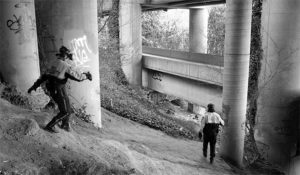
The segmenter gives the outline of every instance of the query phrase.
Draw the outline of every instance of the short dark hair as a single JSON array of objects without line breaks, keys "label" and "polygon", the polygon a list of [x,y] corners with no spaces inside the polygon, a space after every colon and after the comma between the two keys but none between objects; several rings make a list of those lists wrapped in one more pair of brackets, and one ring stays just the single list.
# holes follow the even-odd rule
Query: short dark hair
[{"label": "short dark hair", "polygon": [[59,53],[56,54],[56,56],[61,57],[67,56],[70,60],[73,60],[73,56],[71,52],[67,47],[63,46],[61,46],[59,50]]},{"label": "short dark hair", "polygon": [[70,51],[67,47],[63,46],[61,46],[61,48],[59,50],[60,54],[61,53],[67,54],[71,52]]},{"label": "short dark hair", "polygon": [[214,105],[215,104],[209,103],[207,106],[208,110],[206,111],[211,112],[215,112]]}]

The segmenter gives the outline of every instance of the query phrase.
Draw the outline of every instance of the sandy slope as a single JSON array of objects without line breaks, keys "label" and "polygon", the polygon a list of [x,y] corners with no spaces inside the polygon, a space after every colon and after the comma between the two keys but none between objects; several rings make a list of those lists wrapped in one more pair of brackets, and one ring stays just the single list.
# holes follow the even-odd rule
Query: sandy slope
[{"label": "sandy slope", "polygon": [[51,114],[44,112],[36,112],[22,109],[0,99],[0,174],[27,174],[124,174],[135,174],[172,175],[225,174],[234,174],[228,165],[218,157],[217,158],[214,165],[209,164],[208,160],[204,159],[201,154],[202,147],[200,142],[172,138],[159,131],[154,130],[144,126],[120,117],[103,109],[102,112],[103,128],[98,130],[91,125],[80,121],[74,118],[72,124],[72,131],[69,133],[62,130],[57,134],[52,134],[41,129],[51,118]]}]

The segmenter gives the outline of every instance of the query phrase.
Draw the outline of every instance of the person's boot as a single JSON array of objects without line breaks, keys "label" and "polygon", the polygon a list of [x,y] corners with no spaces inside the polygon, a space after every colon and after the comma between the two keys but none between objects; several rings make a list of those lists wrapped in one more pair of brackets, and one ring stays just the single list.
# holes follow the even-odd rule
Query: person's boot
[{"label": "person's boot", "polygon": [[46,125],[45,129],[46,128],[50,129],[48,128],[54,128],[54,126],[60,122],[64,119],[66,119],[64,118],[68,116],[66,115],[59,115],[55,117]]},{"label": "person's boot", "polygon": [[68,123],[62,123],[64,124],[60,125],[60,128],[66,130],[64,131],[70,132],[71,130],[70,124]]},{"label": "person's boot", "polygon": [[203,156],[206,158],[207,157],[207,153],[205,152],[203,152]]},{"label": "person's boot", "polygon": [[52,133],[58,133],[58,131],[54,128],[56,127],[49,127],[48,125],[44,127],[45,130]]},{"label": "person's boot", "polygon": [[57,133],[59,132],[55,129],[55,125],[60,121],[62,120],[58,117],[54,117],[44,128],[46,130],[53,133]]},{"label": "person's boot", "polygon": [[69,120],[69,115],[66,115],[65,118],[64,117],[61,123],[61,125],[59,125],[61,129],[63,129],[68,132],[72,131],[71,130]]},{"label": "person's boot", "polygon": [[58,131],[54,129],[53,130],[56,121],[54,117],[44,128],[45,130],[53,133],[58,133]]},{"label": "person's boot", "polygon": [[214,158],[212,156],[210,159],[210,164],[213,164],[214,160]]}]

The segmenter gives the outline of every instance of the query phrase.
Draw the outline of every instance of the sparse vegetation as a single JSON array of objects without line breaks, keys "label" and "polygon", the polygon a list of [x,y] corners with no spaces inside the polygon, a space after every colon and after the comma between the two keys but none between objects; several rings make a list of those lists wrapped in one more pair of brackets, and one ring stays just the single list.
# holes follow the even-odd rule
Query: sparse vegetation
[{"label": "sparse vegetation", "polygon": [[91,119],[91,115],[89,114],[87,114],[86,109],[87,106],[85,105],[82,106],[78,108],[76,108],[72,107],[73,110],[76,117],[77,117],[83,121],[88,123],[92,123]]},{"label": "sparse vegetation", "polygon": [[[109,31],[117,28],[109,26],[117,26],[115,19],[119,19],[112,16],[102,18],[99,15],[99,23],[101,30],[99,33],[99,40],[100,66],[101,106],[121,116],[132,120],[155,129],[161,130],[171,136],[192,139],[197,139],[196,135],[191,132],[187,127],[182,125],[174,119],[168,117],[159,111],[159,106],[150,102],[147,98],[147,94],[149,91],[140,87],[134,87],[129,85],[122,70],[119,51],[118,38],[118,32],[113,32]],[[117,15],[119,14],[112,11],[109,15]],[[103,27],[104,23],[110,24],[110,25]],[[116,6],[113,10],[117,10]],[[106,20],[110,20],[107,23]]]},{"label": "sparse vegetation", "polygon": [[[23,93],[20,92],[16,87],[9,85],[0,82],[0,98],[4,99],[17,106],[19,106],[26,109],[35,110],[39,110],[43,109],[54,110],[55,108],[55,104],[49,108],[49,99],[42,89],[38,87],[37,91],[39,91],[39,95],[31,95]],[[83,106],[76,108],[72,105],[72,109],[76,117],[77,117],[83,121],[90,123],[92,122],[90,118],[92,117],[90,115],[86,113],[86,105],[83,105]]]},{"label": "sparse vegetation", "polygon": [[225,11],[226,7],[224,6],[220,6],[218,7],[212,7],[209,12],[208,27],[208,54],[216,55],[220,55],[223,56],[224,50],[225,30]]},{"label": "sparse vegetation", "polygon": [[173,50],[186,51],[190,50],[189,49],[189,38],[188,31],[187,29],[183,29],[178,27],[180,25],[176,20],[172,19],[166,23],[162,23],[160,20],[162,12],[163,13],[167,13],[163,11],[150,11],[146,12],[143,12],[142,17],[142,45],[157,48]]},{"label": "sparse vegetation", "polygon": [[251,31],[251,40],[250,61],[248,89],[248,98],[247,119],[246,123],[247,131],[245,141],[245,154],[244,158],[246,163],[249,164],[256,162],[260,158],[260,154],[258,150],[254,136],[254,132],[256,113],[257,109],[258,87],[258,77],[260,72],[261,66],[262,54],[263,52],[261,44],[261,32],[260,34],[261,26],[261,18],[262,2],[259,0],[253,0],[252,26]]},{"label": "sparse vegetation", "polygon": [[[127,83],[123,71],[122,73],[121,65],[117,48],[113,49],[114,47],[113,41],[111,46],[100,47],[100,51],[101,55],[100,62],[101,95],[101,106],[121,116],[132,120],[137,122],[148,126],[152,128],[160,130],[172,136],[179,137],[187,138],[191,139],[196,138],[189,130],[177,123],[174,119],[166,117],[166,116],[158,111],[159,106],[151,103],[147,98],[148,91],[139,87],[133,87]],[[109,42],[105,42],[106,44]]]},{"label": "sparse vegetation", "polygon": [[12,104],[23,107],[24,108],[29,109],[33,109],[33,107],[31,103],[30,104],[30,99],[24,94],[23,94],[16,89],[16,87],[9,85],[0,82],[0,97],[8,101]]}]

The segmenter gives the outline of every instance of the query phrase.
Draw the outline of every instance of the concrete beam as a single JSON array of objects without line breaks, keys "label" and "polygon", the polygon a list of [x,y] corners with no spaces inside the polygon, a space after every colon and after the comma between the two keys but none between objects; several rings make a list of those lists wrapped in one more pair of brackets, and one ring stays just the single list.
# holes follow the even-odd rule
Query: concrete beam
[{"label": "concrete beam", "polygon": [[25,2],[18,0],[1,0],[0,3],[0,71],[0,75],[4,80],[10,84],[16,86],[20,90],[24,92],[31,86],[40,75],[40,71],[38,54],[37,35],[35,19],[36,19],[35,14],[34,0],[29,0]]},{"label": "concrete beam", "polygon": [[143,50],[143,54],[147,54],[159,56],[164,57],[172,58],[182,60],[199,63],[216,66],[223,67],[224,65],[224,58],[220,56],[205,54],[198,53],[194,53],[179,51],[171,50],[161,49],[146,47],[144,45]]},{"label": "concrete beam", "polygon": [[190,8],[196,8],[200,6],[214,5],[227,3],[226,2],[225,0],[180,0],[147,0],[143,3],[141,3],[143,8],[143,10],[154,9],[169,9],[176,8],[174,9],[185,8],[183,9]]},{"label": "concrete beam", "polygon": [[74,63],[76,68],[82,71],[90,71],[93,76],[93,81],[84,81],[79,83],[70,80],[70,88],[68,90],[71,102],[75,107],[82,107],[86,106],[85,110],[87,115],[91,115],[91,119],[97,127],[101,127],[101,121],[100,86],[99,65],[98,42],[97,4],[97,0],[36,0],[37,16],[39,23],[38,30],[44,32],[39,32],[39,37],[41,41],[42,54],[46,56],[44,62],[45,66],[54,59],[57,59],[55,54],[60,46],[65,45],[72,50],[74,57]]},{"label": "concrete beam", "polygon": [[210,84],[199,81],[178,76],[163,72],[145,68],[143,68],[143,86],[162,93],[178,97],[187,100],[192,103],[197,104],[200,106],[206,107],[208,103],[214,103],[215,105],[216,111],[220,113],[222,110],[222,87],[220,86]]},{"label": "concrete beam", "polygon": [[197,6],[205,4],[215,3],[219,3],[221,4],[226,3],[226,0],[147,0],[145,2],[145,4],[152,4],[161,5],[163,4],[173,6],[186,6],[188,5],[193,6]]},{"label": "concrete beam", "polygon": [[223,72],[223,68],[221,67],[210,65],[205,64],[197,62],[194,62],[159,56],[147,54],[143,54],[143,67],[145,68],[154,70],[182,77],[189,79],[207,83],[219,86],[222,86],[223,78],[222,76]]}]

